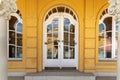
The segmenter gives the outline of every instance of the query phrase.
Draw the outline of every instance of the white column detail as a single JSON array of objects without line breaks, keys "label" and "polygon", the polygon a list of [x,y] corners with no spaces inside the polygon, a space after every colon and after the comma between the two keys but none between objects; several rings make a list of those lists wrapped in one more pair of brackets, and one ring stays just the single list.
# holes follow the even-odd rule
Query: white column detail
[{"label": "white column detail", "polygon": [[117,21],[119,26],[118,31],[118,47],[117,60],[117,80],[120,80],[120,0],[109,0],[109,4],[110,4],[108,9],[108,13],[111,15],[115,16],[115,21]]},{"label": "white column detail", "polygon": [[15,13],[17,11],[16,0],[0,0],[0,80],[8,80],[8,70],[7,63],[8,65],[7,61],[8,63],[7,58],[7,35],[8,37],[7,32],[7,22],[10,18],[10,14],[13,13]]}]

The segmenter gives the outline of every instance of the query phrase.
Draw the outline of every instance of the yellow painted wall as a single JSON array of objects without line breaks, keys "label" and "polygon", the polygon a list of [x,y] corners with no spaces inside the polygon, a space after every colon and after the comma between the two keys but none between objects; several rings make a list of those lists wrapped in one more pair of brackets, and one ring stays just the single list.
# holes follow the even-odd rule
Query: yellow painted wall
[{"label": "yellow painted wall", "polygon": [[8,61],[8,67],[10,72],[33,72],[42,71],[42,58],[43,60],[42,53],[42,47],[43,41],[42,43],[43,37],[43,23],[44,17],[47,11],[53,7],[59,5],[64,5],[69,7],[72,8],[77,15],[79,24],[78,29],[79,33],[79,42],[78,46],[79,54],[78,56],[79,60],[78,59],[79,65],[78,64],[79,71],[86,72],[105,72],[116,71],[116,62],[102,62],[98,61],[98,24],[99,18],[103,10],[104,11],[108,6],[108,0],[17,0],[17,4],[20,11],[22,15],[23,21],[23,57],[22,61]]}]

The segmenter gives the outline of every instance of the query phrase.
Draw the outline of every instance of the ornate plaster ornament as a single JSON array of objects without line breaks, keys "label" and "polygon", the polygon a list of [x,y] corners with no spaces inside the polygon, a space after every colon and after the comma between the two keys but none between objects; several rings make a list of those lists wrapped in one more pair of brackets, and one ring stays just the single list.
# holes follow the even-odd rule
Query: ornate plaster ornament
[{"label": "ornate plaster ornament", "polygon": [[115,16],[115,20],[120,21],[120,0],[109,0],[109,4],[108,11],[109,14]]},{"label": "ornate plaster ornament", "polygon": [[16,0],[1,0],[0,3],[0,16],[2,16],[2,14],[5,18],[6,19],[10,19],[10,15],[11,13],[15,13],[17,10]]}]

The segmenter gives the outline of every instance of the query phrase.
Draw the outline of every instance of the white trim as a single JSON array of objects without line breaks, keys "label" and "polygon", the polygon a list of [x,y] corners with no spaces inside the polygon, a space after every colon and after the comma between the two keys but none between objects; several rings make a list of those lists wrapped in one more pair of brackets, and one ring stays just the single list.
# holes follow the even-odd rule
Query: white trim
[{"label": "white trim", "polygon": [[22,19],[19,17],[21,16],[16,13],[11,13],[11,16],[13,16],[17,18],[20,23],[22,23]]},{"label": "white trim", "polygon": [[[103,58],[99,58],[99,60],[116,60],[115,57],[115,38],[116,28],[116,24],[114,20],[114,16],[110,15],[107,13],[106,14],[105,13],[99,21],[99,26],[101,23],[104,24],[104,29],[105,27],[104,31],[105,29],[104,38],[104,47],[103,45],[104,49],[104,56],[106,53],[106,46],[110,46],[106,44],[106,34],[109,32],[113,33],[111,34],[112,36],[112,45],[111,43],[112,47],[111,51],[112,50],[111,52],[112,54],[111,53],[111,58],[106,58],[108,59]],[[112,29],[113,30],[106,31],[106,26],[103,21],[105,21],[103,20],[109,17],[113,18],[112,19],[112,24],[111,22],[112,26],[111,25]],[[98,48],[102,47],[103,46],[99,46]],[[99,34],[101,34],[100,32]],[[98,52],[98,54],[99,54],[99,53]],[[99,56],[98,55],[98,57],[99,57]]]},{"label": "white trim", "polygon": [[100,23],[103,23],[104,19],[108,17],[114,17],[112,15],[106,14],[105,15],[104,14],[100,20]]},{"label": "white trim", "polygon": [[[11,31],[11,32],[15,32],[15,38],[17,38],[17,33],[21,34],[22,35],[22,32],[17,32],[17,27],[15,27],[15,30],[9,30],[9,21],[7,21],[7,33],[8,35],[7,35],[7,57],[8,57],[8,60],[22,60],[22,58],[16,58],[17,55],[17,47],[21,47],[22,48],[22,46],[18,46],[16,44],[17,43],[17,40],[15,39],[15,44],[9,44],[9,31]],[[12,45],[15,46],[15,58],[11,58],[9,57],[9,45]],[[18,21],[15,26],[17,26],[18,23],[21,23],[22,24],[22,19],[19,14],[16,13],[11,13],[10,15],[16,17]],[[22,27],[23,28],[23,27]],[[16,32],[17,32],[17,33]]]},{"label": "white trim", "polygon": [[26,72],[8,72],[8,76],[25,76],[26,74]]}]

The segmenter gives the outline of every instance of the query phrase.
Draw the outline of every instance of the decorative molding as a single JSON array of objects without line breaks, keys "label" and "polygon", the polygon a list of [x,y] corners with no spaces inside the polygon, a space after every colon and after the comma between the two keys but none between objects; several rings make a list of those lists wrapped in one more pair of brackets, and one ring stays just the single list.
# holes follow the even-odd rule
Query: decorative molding
[{"label": "decorative molding", "polygon": [[4,16],[6,20],[7,19],[10,19],[11,15],[9,14],[14,13],[18,10],[17,9],[16,0],[1,0],[0,7],[0,16]]},{"label": "decorative molding", "polygon": [[120,0],[109,0],[108,3],[109,1],[108,13],[111,15],[115,16],[115,20],[118,21],[120,21]]}]

